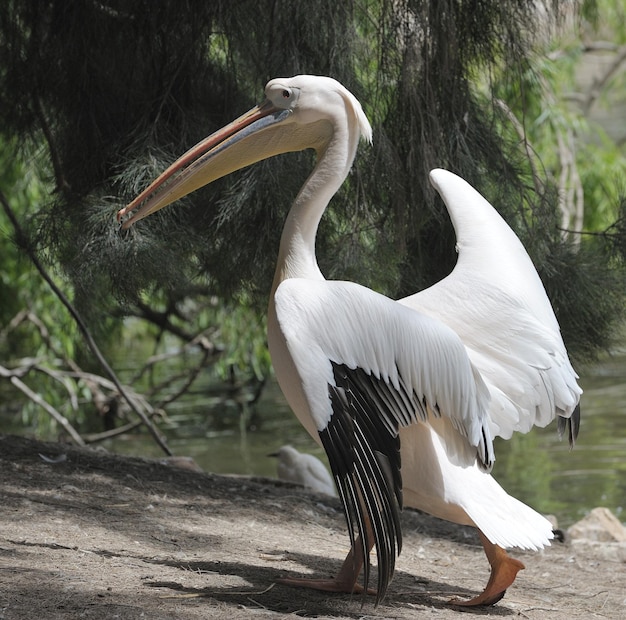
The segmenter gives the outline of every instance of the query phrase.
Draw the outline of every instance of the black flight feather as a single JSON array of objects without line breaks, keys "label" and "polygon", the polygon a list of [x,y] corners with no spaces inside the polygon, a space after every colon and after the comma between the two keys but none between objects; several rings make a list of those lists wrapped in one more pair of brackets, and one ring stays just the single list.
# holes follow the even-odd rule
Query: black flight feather
[{"label": "black flight feather", "polygon": [[562,438],[567,429],[568,438],[570,447],[573,448],[579,433],[580,423],[580,402],[575,408],[570,417],[566,418],[562,416],[558,416],[557,421],[557,429],[560,437]]},{"label": "black flight feather", "polygon": [[384,597],[394,572],[396,558],[402,547],[402,536],[399,515],[402,505],[402,490],[399,427],[423,416],[421,402],[407,392],[402,384],[399,391],[390,384],[367,373],[361,369],[351,369],[344,365],[332,363],[336,385],[328,385],[333,414],[328,425],[319,435],[326,451],[344,509],[352,545],[356,552],[356,535],[360,536],[363,543],[363,567],[365,592],[368,587],[371,571],[369,549],[375,545],[378,559],[376,604]]}]

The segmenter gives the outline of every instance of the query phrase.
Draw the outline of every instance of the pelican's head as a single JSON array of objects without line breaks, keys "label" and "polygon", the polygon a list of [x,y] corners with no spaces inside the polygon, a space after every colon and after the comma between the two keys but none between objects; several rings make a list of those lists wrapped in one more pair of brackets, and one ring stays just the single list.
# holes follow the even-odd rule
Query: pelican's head
[{"label": "pelican's head", "polygon": [[371,142],[372,130],[359,102],[347,89],[334,79],[320,76],[301,75],[290,78],[277,78],[270,81],[265,88],[266,100],[223,128],[198,143],[176,161],[128,205],[117,213],[118,222],[127,214],[134,213],[121,224],[125,228],[205,185],[230,173],[277,154],[313,148],[319,152],[324,150],[338,127],[354,128],[357,142],[360,135]]}]

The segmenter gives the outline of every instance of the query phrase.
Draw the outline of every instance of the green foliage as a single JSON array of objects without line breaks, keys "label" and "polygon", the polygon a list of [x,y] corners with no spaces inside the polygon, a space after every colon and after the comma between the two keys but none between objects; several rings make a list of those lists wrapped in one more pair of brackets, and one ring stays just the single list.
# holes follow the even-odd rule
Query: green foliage
[{"label": "green foliage", "polygon": [[[0,289],[2,293],[0,300],[0,364],[9,366],[38,364],[39,370],[31,375],[30,388],[37,393],[45,395],[51,405],[67,412],[75,406],[77,397],[76,385],[64,380],[60,390],[56,380],[49,376],[57,370],[59,357],[71,357],[75,355],[76,331],[62,305],[43,281],[17,241],[13,227],[4,210],[0,208]],[[1,140],[0,145],[0,190],[13,211],[21,214],[26,223],[36,212],[47,193],[46,184],[37,173],[46,166],[34,152],[30,160],[20,158],[12,140]],[[19,415],[20,422],[29,427],[38,428],[48,436],[56,431],[56,425],[38,406],[15,390],[8,392],[2,391]],[[64,282],[62,274],[52,268],[53,277],[61,286]]]},{"label": "green foliage", "polygon": [[[74,331],[69,322],[62,319],[62,307],[47,286],[40,278],[20,246],[16,242],[13,228],[4,211],[0,208],[0,282],[2,286],[2,303],[0,303],[0,325],[7,326],[22,309],[27,308],[43,318],[59,323],[60,330],[56,337],[55,345],[62,349],[71,348]],[[39,178],[37,165],[23,160],[17,155],[13,142],[1,141],[0,146],[0,190],[7,198],[9,204],[14,211],[20,213],[26,221],[36,213],[47,192],[46,183]],[[10,355],[16,344],[14,335],[7,334],[4,345],[9,349],[3,349],[4,355]],[[54,276],[62,283],[62,275],[57,272]],[[41,166],[41,161],[36,163]],[[30,342],[31,347],[35,344]]]},{"label": "green foliage", "polygon": [[245,298],[234,300],[234,303],[216,305],[213,312],[209,313],[205,320],[210,324],[218,326],[218,342],[223,342],[224,352],[216,365],[216,369],[222,379],[232,376],[233,369],[244,375],[251,371],[259,381],[268,376],[271,363],[266,344],[266,325],[264,321]]},{"label": "green foliage", "polygon": [[619,326],[619,321],[624,306],[625,284],[621,269],[614,267],[616,261],[621,264],[623,260],[608,251],[608,245],[599,237],[585,238],[579,247],[557,243],[552,244],[541,265],[540,274],[548,291],[554,308],[564,329],[564,335],[575,353],[577,362],[581,362],[593,360],[599,349],[607,349],[611,343],[611,336]]},{"label": "green foliage", "polygon": [[[341,80],[362,102],[374,126],[374,147],[361,149],[353,170],[320,225],[317,248],[320,265],[328,277],[353,279],[392,295],[410,294],[445,276],[455,264],[454,235],[443,206],[428,182],[429,169],[445,166],[467,179],[492,201],[526,244],[554,301],[570,350],[586,356],[607,343],[611,327],[622,313],[624,228],[617,225],[624,165],[623,150],[598,132],[590,139],[592,123],[566,99],[584,51],[578,35],[560,40],[544,33],[545,17],[532,0],[460,0],[272,1],[158,2],[131,0],[119,7],[77,0],[9,0],[0,6],[0,122],[17,151],[3,185],[38,255],[47,260],[100,341],[113,347],[122,332],[122,316],[141,317],[157,339],[169,332],[190,343],[198,333],[209,333],[223,352],[215,369],[225,377],[234,367],[259,379],[269,366],[262,324],[284,217],[314,161],[310,153],[288,154],[227,177],[124,233],[117,224],[114,213],[187,148],[256,103],[268,78],[299,73],[327,74]],[[0,315],[5,321],[31,302],[58,324],[61,315],[13,246],[3,243],[3,284],[9,292],[0,303]],[[585,201],[582,221],[562,209],[563,152],[569,149],[575,156],[568,180],[579,178]],[[587,20],[610,9],[616,21],[624,8],[600,0],[582,3]],[[63,328],[63,356],[80,357],[71,327]],[[19,180],[33,178],[34,171],[52,181],[19,184]],[[548,8],[554,15],[571,4],[555,1]],[[578,235],[583,224],[587,231],[599,233],[592,239]],[[619,86],[624,77],[616,76],[607,86]],[[572,221],[577,234],[562,234]]]},{"label": "green foliage", "polygon": [[614,141],[608,138],[602,129],[597,129],[596,134],[597,141],[587,143],[578,155],[578,167],[585,198],[584,229],[588,231],[601,231],[611,226],[618,219],[619,206],[622,198],[626,196],[626,158],[624,154]]},{"label": "green foliage", "polygon": [[[515,184],[515,170],[508,166],[482,107],[473,99],[467,76],[473,66],[492,63],[504,50],[524,55],[524,28],[532,23],[532,2],[482,0],[476,6],[461,2],[409,2],[405,7],[392,2],[341,3],[319,2],[271,4],[214,2],[181,11],[177,3],[127,2],[123,11],[104,10],[102,6],[77,2],[50,2],[36,13],[28,0],[13,1],[0,17],[10,47],[6,83],[26,103],[15,118],[15,107],[0,101],[0,112],[9,123],[33,130],[47,123],[50,147],[59,162],[55,172],[60,195],[42,211],[43,246],[52,248],[80,292],[98,282],[110,286],[117,299],[132,299],[139,290],[154,290],[193,276],[197,269],[209,274],[215,293],[226,296],[241,290],[267,291],[283,217],[304,174],[311,162],[307,155],[256,167],[189,198],[187,203],[148,221],[129,239],[118,235],[112,215],[122,199],[108,196],[131,196],[191,144],[258,100],[264,82],[271,77],[304,72],[334,75],[360,97],[378,121],[373,152],[366,163],[373,174],[362,175],[333,202],[335,221],[354,222],[369,214],[358,235],[348,226],[322,226],[319,242],[321,264],[332,265],[333,275],[342,275],[338,265],[351,272],[355,254],[363,282],[372,283],[393,294],[414,290],[441,276],[454,260],[450,243],[441,243],[436,232],[446,221],[426,178],[429,168],[447,165],[475,183],[487,169],[497,178]],[[30,71],[38,71],[35,81],[22,79]]]},{"label": "green foliage", "polygon": [[[521,64],[504,57],[495,65],[489,82],[479,82],[479,89],[487,102],[495,95],[502,111],[496,116],[497,132],[518,150],[507,155],[509,162],[517,159],[519,174],[534,191],[522,193],[522,224],[515,227],[529,251],[545,284],[560,322],[568,348],[577,360],[589,360],[599,349],[610,346],[610,336],[623,315],[623,303],[626,286],[620,206],[623,202],[626,167],[623,145],[607,135],[594,109],[609,102],[620,106],[626,102],[620,95],[625,73],[617,71],[609,61],[593,66],[593,54],[597,53],[594,37],[612,39],[616,44],[602,42],[598,45],[604,56],[621,52],[614,46],[622,41],[625,32],[623,20],[617,19],[624,10],[622,3],[586,2],[581,15],[592,21],[582,22],[570,19],[539,34],[527,63]],[[603,14],[602,31],[597,30],[593,15]],[[606,15],[614,15],[608,30]]]}]

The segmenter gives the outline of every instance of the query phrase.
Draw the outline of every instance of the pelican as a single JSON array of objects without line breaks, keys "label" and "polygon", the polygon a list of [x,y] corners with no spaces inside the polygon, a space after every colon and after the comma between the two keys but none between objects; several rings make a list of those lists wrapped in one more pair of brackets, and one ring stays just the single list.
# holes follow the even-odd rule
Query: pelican
[{"label": "pelican", "polygon": [[313,455],[300,452],[290,445],[284,445],[276,452],[269,455],[278,459],[277,471],[279,479],[296,483],[316,492],[336,497],[334,482],[323,463]]},{"label": "pelican", "polygon": [[457,237],[458,264],[439,284],[398,302],[353,282],[325,280],[318,266],[315,251],[316,229],[329,202],[348,175],[361,137],[371,143],[372,129],[357,99],[343,86],[329,77],[303,75],[270,80],[265,89],[266,101],[192,147],[117,215],[124,228],[220,177],[274,155],[312,148],[317,152],[316,165],[296,197],[284,224],[268,311],[268,342],[276,377],[292,410],[312,437],[325,449],[347,522],[352,547],[335,579],[285,578],[282,583],[340,592],[370,592],[372,547],[377,554],[376,604],[385,596],[403,542],[399,516],[402,506],[412,506],[449,521],[476,527],[492,570],[487,586],[479,596],[453,604],[490,605],[500,600],[524,564],[506,554],[507,547],[536,550],[549,544],[553,528],[544,517],[506,493],[489,473],[494,462],[493,437],[545,425],[558,416],[558,431],[568,430],[571,444],[578,433],[580,392],[554,314],[539,278],[520,241],[488,202],[464,180],[445,170],[432,170],[429,178],[447,206]]}]

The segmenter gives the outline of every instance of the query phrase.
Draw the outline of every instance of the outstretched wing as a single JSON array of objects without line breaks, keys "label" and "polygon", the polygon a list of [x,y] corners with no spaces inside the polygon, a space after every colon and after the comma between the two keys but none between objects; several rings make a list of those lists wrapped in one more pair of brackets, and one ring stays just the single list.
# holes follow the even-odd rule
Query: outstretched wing
[{"label": "outstretched wing", "polygon": [[452,220],[457,237],[458,262],[450,275],[430,288],[401,300],[402,304],[439,319],[455,331],[467,347],[468,355],[488,386],[491,394],[490,416],[492,433],[508,439],[514,431],[528,432],[534,425],[545,426],[558,416],[560,434],[568,427],[570,443],[574,443],[578,430],[580,389],[577,383],[577,376],[569,360],[556,318],[541,281],[526,251],[516,235],[490,204],[464,180],[446,170],[432,170],[431,181],[444,200]]},{"label": "outstretched wing", "polygon": [[[398,514],[402,504],[402,491],[399,428],[413,423],[427,423],[433,417],[440,419],[437,426],[451,458],[459,463],[470,465],[477,460],[485,470],[491,469],[494,459],[487,415],[488,391],[469,360],[465,348],[454,332],[439,322],[409,309],[354,283],[287,279],[276,290],[275,301],[278,323],[306,398],[308,410],[327,454],[345,512],[353,545],[357,533],[364,540],[366,549],[376,546],[378,561],[378,596],[383,597],[393,572],[396,556],[402,546]],[[369,556],[365,553],[365,582],[369,580]]]}]

